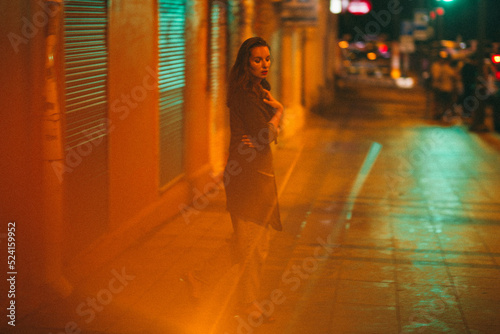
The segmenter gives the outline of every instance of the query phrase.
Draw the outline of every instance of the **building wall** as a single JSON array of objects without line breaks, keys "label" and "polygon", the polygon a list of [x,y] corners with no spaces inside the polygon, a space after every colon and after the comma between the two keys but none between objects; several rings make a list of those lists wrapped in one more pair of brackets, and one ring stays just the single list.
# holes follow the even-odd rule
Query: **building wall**
[{"label": "building wall", "polygon": [[[3,161],[2,189],[0,214],[3,221],[17,220],[26,242],[24,246],[31,261],[26,261],[27,269],[36,279],[23,281],[27,300],[25,313],[50,296],[63,295],[71,291],[71,284],[83,273],[88,272],[120,253],[140,237],[171,218],[182,213],[182,209],[191,206],[198,195],[220,173],[226,159],[228,127],[227,109],[223,104],[226,84],[225,76],[233,63],[240,44],[253,34],[263,36],[272,46],[273,64],[270,75],[274,94],[285,106],[284,135],[292,135],[302,127],[308,110],[321,98],[320,91],[330,77],[331,66],[327,60],[334,56],[325,55],[323,62],[318,56],[333,47],[328,42],[332,21],[323,7],[317,27],[284,27],[279,20],[279,1],[251,0],[227,0],[227,38],[220,44],[228,59],[220,73],[221,96],[211,96],[209,78],[210,4],[208,0],[187,0],[186,17],[186,86],[184,94],[185,138],[185,152],[184,173],[165,187],[159,185],[159,134],[157,73],[158,69],[157,0],[115,0],[109,2],[108,42],[109,50],[108,97],[108,175],[102,186],[108,187],[104,227],[93,221],[88,222],[87,229],[103,228],[101,233],[75,243],[78,234],[73,231],[72,218],[90,208],[83,206],[68,211],[63,196],[65,184],[55,182],[42,153],[42,116],[45,111],[45,79],[44,75],[45,49],[45,30],[41,29],[16,49],[8,44],[1,71],[11,80],[2,80],[4,120],[1,124]],[[30,19],[41,10],[41,2],[21,1],[1,3],[3,35],[12,31],[23,37],[23,17]],[[137,96],[141,92],[140,99],[124,102],[124,96]],[[125,105],[129,108],[126,116],[116,108]],[[41,292],[48,281],[53,281],[51,290]],[[57,75],[61,86],[65,78],[60,70]],[[60,53],[64,38],[59,35]],[[60,86],[59,97],[63,101],[64,95]],[[86,183],[83,176],[78,182]],[[62,69],[63,60],[58,59]]]},{"label": "building wall", "polygon": [[[109,10],[109,26],[108,30],[109,54],[108,94],[110,127],[109,141],[110,201],[109,207],[110,215],[110,230],[115,229],[132,216],[137,215],[144,207],[157,200],[159,183],[158,176],[158,92],[154,83],[155,89],[149,89],[149,84],[157,82],[157,52],[156,13],[154,0],[114,0]],[[146,83],[145,96],[137,94]],[[138,100],[133,96],[142,96]],[[127,103],[126,97],[131,102]]]},{"label": "building wall", "polygon": [[186,121],[185,125],[186,137],[186,171],[188,180],[193,188],[200,188],[203,183],[209,180],[209,174],[211,170],[210,160],[209,131],[210,127],[209,118],[210,105],[209,101],[208,78],[208,59],[207,55],[208,45],[208,1],[202,1],[188,0],[186,39],[186,47],[187,51],[185,103],[185,113]]},{"label": "building wall", "polygon": [[130,95],[147,80],[149,86],[158,70],[158,41],[157,1],[132,1],[118,0],[113,2],[110,11],[109,38],[110,48],[109,95],[110,105],[109,118],[114,126],[109,136],[109,169],[110,181],[109,230],[95,242],[92,251],[85,250],[76,257],[70,271],[91,267],[114,256],[141,236],[180,212],[180,208],[192,205],[195,194],[211,179],[210,174],[211,170],[209,150],[209,98],[207,88],[207,23],[208,3],[204,1],[186,1],[186,65],[184,99],[184,173],[165,186],[161,186],[159,180],[159,142],[158,89],[147,90],[147,94],[139,103],[135,103],[126,117],[119,113],[114,113],[113,102],[121,99],[123,94]]},{"label": "building wall", "polygon": [[229,117],[226,106],[226,80],[228,73],[229,59],[229,28],[228,24],[229,14],[229,7],[227,3],[221,2],[211,2],[209,6],[209,24],[207,57],[208,61],[208,92],[210,107],[210,112],[208,124],[209,128],[210,146],[210,163],[214,175],[220,175],[224,168],[227,148],[229,144]]},{"label": "building wall", "polygon": [[[45,44],[44,24],[35,22],[33,17],[45,17],[45,13],[39,5],[29,1],[17,1],[15,2],[2,2],[0,6],[1,35],[9,38],[2,38],[1,47],[3,57],[0,67],[2,73],[0,102],[2,117],[0,128],[0,150],[2,154],[0,184],[0,248],[7,250],[7,230],[9,222],[15,222],[16,262],[16,269],[23,277],[19,276],[16,285],[16,299],[22,301],[19,305],[18,315],[43,300],[43,296],[33,287],[38,285],[40,278],[44,278],[44,266],[47,261],[47,251],[45,234],[47,223],[46,212],[50,212],[45,205],[43,171],[44,159],[42,153],[42,111],[44,106]],[[8,291],[5,277],[1,275],[2,281],[0,286],[4,291]],[[6,252],[0,256],[3,263],[7,263]]]}]

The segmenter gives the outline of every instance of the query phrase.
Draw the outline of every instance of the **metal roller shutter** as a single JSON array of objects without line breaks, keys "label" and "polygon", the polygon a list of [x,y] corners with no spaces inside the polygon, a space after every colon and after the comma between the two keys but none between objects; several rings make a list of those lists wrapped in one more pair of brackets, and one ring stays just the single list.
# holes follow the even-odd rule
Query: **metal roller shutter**
[{"label": "metal roller shutter", "polygon": [[[106,0],[89,0],[85,1],[64,1],[64,14],[65,96],[66,125],[65,129],[66,147],[67,152],[87,152],[90,147],[94,148],[99,142],[99,146],[106,146],[107,128],[107,88],[108,58],[106,38],[107,26],[107,9]],[[89,154],[82,158],[94,160],[93,176],[107,172],[107,162],[106,155]]]},{"label": "metal roller shutter", "polygon": [[221,97],[223,88],[220,84],[224,82],[225,70],[226,48],[227,38],[226,33],[227,25],[226,21],[227,5],[221,1],[211,1],[210,24],[210,45],[209,68],[210,88],[211,98],[218,101]]},{"label": "metal roller shutter", "polygon": [[77,251],[94,240],[108,228],[108,185],[109,181],[108,170],[108,124],[107,120],[108,104],[107,79],[108,75],[107,16],[107,0],[94,0],[76,1],[66,0],[64,4],[64,69],[65,125],[64,129],[66,162],[70,161],[72,170],[65,177],[66,194],[65,198],[67,229],[66,242],[68,251],[65,255],[68,259]]},{"label": "metal roller shutter", "polygon": [[159,0],[159,100],[160,162],[160,186],[164,186],[178,177],[183,173],[184,165],[184,98],[186,54],[185,41],[185,12],[186,8],[184,0]]}]

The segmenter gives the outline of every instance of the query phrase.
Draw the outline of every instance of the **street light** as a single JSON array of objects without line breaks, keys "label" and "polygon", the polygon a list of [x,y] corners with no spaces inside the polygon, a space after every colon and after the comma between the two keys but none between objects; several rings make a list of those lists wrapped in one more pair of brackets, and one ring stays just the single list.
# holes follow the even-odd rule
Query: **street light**
[{"label": "street light", "polygon": [[342,11],[342,1],[340,0],[331,0],[330,5],[330,11],[334,14],[340,14]]}]

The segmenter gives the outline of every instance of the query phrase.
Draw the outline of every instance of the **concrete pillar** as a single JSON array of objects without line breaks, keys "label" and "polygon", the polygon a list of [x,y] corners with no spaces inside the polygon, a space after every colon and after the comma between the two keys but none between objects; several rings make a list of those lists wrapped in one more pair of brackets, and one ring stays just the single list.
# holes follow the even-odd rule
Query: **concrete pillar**
[{"label": "concrete pillar", "polygon": [[[209,19],[212,23],[210,24],[208,58],[209,81],[210,115],[210,120],[208,125],[210,133],[210,161],[214,175],[220,175],[225,167],[227,151],[229,144],[229,117],[226,105],[227,51],[227,32],[226,28],[227,6],[220,2],[211,2],[209,10]],[[218,30],[213,28],[218,26]]]},{"label": "concrete pillar", "polygon": [[292,106],[300,106],[302,103],[303,73],[303,38],[302,29],[294,29],[292,33],[292,98]]},{"label": "concrete pillar", "polygon": [[207,92],[208,79],[207,76],[207,47],[208,25],[207,15],[208,11],[208,1],[202,1],[190,0],[187,2],[186,15],[186,75],[185,98],[184,111],[185,109],[185,169],[187,177],[193,187],[203,190],[203,183],[210,181],[209,176],[211,169],[210,163],[209,132],[209,115],[210,105]]},{"label": "concrete pillar", "polygon": [[282,80],[281,85],[281,102],[286,109],[292,106],[292,65],[292,29],[287,27],[283,29],[281,47],[281,76]]},{"label": "concrete pillar", "polygon": [[285,108],[285,113],[283,119],[283,136],[290,136],[294,134],[303,126],[304,118],[304,112],[302,104],[303,72],[303,49],[302,30],[290,27],[285,27],[283,32],[282,43],[282,48],[281,52],[282,56],[281,63],[282,85],[281,89],[282,93],[281,97],[281,101]]},{"label": "concrete pillar", "polygon": [[325,51],[321,46],[321,35],[317,27],[306,27],[305,32],[304,59],[304,78],[305,100],[305,106],[308,110],[317,103],[319,99],[320,90],[324,83],[324,72],[323,55]]},{"label": "concrete pillar", "polygon": [[278,29],[272,34],[270,39],[267,41],[271,47],[271,62],[270,75],[268,80],[271,85],[273,95],[278,101],[282,102],[282,91],[281,87],[283,82],[281,74],[283,73],[281,64],[282,60],[282,30]]},{"label": "concrete pillar", "polygon": [[254,31],[256,35],[261,37],[265,39],[269,44],[273,35],[279,28],[280,18],[275,8],[275,2],[267,0],[255,0],[254,15]]},{"label": "concrete pillar", "polygon": [[235,0],[229,0],[228,3],[228,50],[228,59],[229,63],[228,70],[230,70],[235,61],[239,46],[241,45],[239,30],[239,23],[240,19],[239,14],[240,8],[239,1]]},{"label": "concrete pillar", "polygon": [[62,4],[58,3],[42,4],[56,14],[49,19],[47,32],[45,40],[45,90],[46,108],[42,113],[42,136],[43,174],[42,181],[43,193],[44,239],[45,243],[44,266],[44,279],[48,286],[55,292],[66,298],[74,289],[63,273],[63,244],[65,236],[64,229],[64,183],[55,172],[54,163],[60,164],[64,163],[64,158],[62,124],[62,113],[59,101],[60,94],[58,78],[57,63],[53,60],[61,58],[59,41],[62,41],[61,27],[62,19]]},{"label": "concrete pillar", "polygon": [[328,105],[332,103],[334,98],[334,92],[333,79],[338,60],[337,33],[337,16],[329,13],[329,1],[318,1],[318,17],[316,25],[308,26],[304,28],[304,32],[305,36],[303,49],[304,73],[304,78],[303,82],[305,94],[304,107],[309,110],[319,105]]},{"label": "concrete pillar", "polygon": [[[124,222],[138,214],[146,207],[157,199],[159,182],[158,144],[158,100],[157,77],[158,51],[156,46],[158,39],[155,13],[150,8],[157,5],[154,0],[135,1],[115,0],[109,8],[108,19],[108,116],[110,125],[107,146],[108,144],[109,192],[109,232],[121,228]],[[124,97],[133,95],[137,88],[143,88],[145,92],[144,97],[137,101],[132,97],[130,107],[122,101]],[[141,18],[141,23],[136,23],[131,29],[131,22],[137,18]],[[144,80],[154,87],[146,89]],[[124,112],[118,112],[123,106],[127,106]]]},{"label": "concrete pillar", "polygon": [[338,15],[327,13],[327,31],[325,35],[325,47],[328,51],[326,57],[325,63],[326,75],[326,81],[334,81],[335,77],[336,51],[338,47],[337,45],[338,27]]},{"label": "concrete pillar", "polygon": [[255,9],[254,0],[241,0],[241,7],[240,11],[241,21],[241,31],[240,29],[241,42],[249,38],[254,36],[253,25],[255,13],[254,12]]}]

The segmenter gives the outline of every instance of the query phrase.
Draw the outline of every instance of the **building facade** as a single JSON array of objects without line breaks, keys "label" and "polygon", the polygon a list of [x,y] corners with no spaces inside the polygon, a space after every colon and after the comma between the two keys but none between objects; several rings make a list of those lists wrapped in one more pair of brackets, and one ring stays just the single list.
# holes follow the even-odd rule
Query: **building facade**
[{"label": "building facade", "polygon": [[27,299],[26,312],[53,294],[65,295],[71,292],[72,282],[80,270],[103,263],[120,252],[142,235],[180,213],[217,181],[225,163],[229,132],[228,114],[225,105],[226,78],[241,43],[248,37],[260,35],[270,42],[273,60],[270,79],[274,94],[285,106],[284,135],[291,136],[303,126],[305,114],[321,99],[321,92],[333,76],[336,17],[329,13],[327,0],[309,1],[314,11],[313,21],[301,22],[301,8],[285,19],[283,15],[288,6],[296,6],[305,2],[266,0],[135,0],[27,1],[2,3],[3,40],[2,85],[2,150],[5,156],[1,184],[2,222],[16,221],[20,237],[18,247],[23,250],[22,270],[32,273],[19,291]]}]

